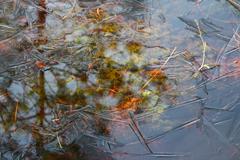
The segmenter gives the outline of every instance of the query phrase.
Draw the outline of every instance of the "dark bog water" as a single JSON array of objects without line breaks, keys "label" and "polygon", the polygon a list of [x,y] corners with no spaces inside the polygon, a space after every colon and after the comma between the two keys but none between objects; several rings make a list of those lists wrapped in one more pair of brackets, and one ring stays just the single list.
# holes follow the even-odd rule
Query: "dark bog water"
[{"label": "dark bog water", "polygon": [[239,49],[240,41],[238,1],[214,0],[114,0],[68,0],[38,0],[0,0],[0,159],[6,160],[17,159],[39,159],[100,160],[104,159],[147,160],[163,159],[184,160],[238,160],[240,156],[240,84],[240,68]]}]

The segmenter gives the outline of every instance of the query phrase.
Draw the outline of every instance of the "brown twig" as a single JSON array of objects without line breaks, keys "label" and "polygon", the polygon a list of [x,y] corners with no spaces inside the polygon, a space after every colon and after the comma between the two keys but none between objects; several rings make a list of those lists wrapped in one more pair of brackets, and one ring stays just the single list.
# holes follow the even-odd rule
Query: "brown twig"
[{"label": "brown twig", "polygon": [[[160,66],[160,70],[162,70],[166,65],[170,59],[172,59],[175,52],[177,48],[175,47],[168,58],[166,60],[163,65]],[[140,91],[144,89],[157,75],[157,73],[153,74],[151,78],[141,87]]]},{"label": "brown twig", "polygon": [[14,113],[14,117],[13,118],[15,124],[17,120],[17,115],[19,106],[19,102],[17,100],[15,109]]},{"label": "brown twig", "polygon": [[240,4],[235,1],[237,0],[227,0],[231,5],[239,11],[240,11]]}]

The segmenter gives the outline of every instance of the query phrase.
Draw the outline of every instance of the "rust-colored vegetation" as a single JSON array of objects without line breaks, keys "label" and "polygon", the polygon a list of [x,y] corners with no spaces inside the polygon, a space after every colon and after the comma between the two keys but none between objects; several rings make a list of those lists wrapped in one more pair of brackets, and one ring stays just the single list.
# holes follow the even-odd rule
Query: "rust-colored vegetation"
[{"label": "rust-colored vegetation", "polygon": [[142,100],[141,98],[135,97],[127,97],[127,98],[122,101],[124,102],[122,102],[118,105],[115,107],[119,110],[127,110],[136,111],[139,107],[140,103],[141,105]]},{"label": "rust-colored vegetation", "polygon": [[145,72],[147,76],[148,75],[152,80],[151,81],[156,83],[159,84],[164,84],[164,81],[165,83],[167,77],[164,71],[160,69],[155,69],[153,70],[147,71]]},{"label": "rust-colored vegetation", "polygon": [[46,67],[47,66],[46,63],[45,63],[42,61],[36,61],[35,64],[36,65],[38,69],[42,69]]}]

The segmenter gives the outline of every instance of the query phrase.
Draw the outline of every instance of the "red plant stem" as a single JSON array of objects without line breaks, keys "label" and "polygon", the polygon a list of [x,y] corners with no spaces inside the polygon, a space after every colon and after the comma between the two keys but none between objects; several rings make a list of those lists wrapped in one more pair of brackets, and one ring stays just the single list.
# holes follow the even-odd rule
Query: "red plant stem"
[{"label": "red plant stem", "polygon": [[46,16],[47,12],[45,11],[46,9],[46,1],[44,0],[40,0],[39,2],[39,6],[43,9],[40,9],[38,12],[38,23],[40,27],[38,28],[44,28],[44,25],[46,20]]}]

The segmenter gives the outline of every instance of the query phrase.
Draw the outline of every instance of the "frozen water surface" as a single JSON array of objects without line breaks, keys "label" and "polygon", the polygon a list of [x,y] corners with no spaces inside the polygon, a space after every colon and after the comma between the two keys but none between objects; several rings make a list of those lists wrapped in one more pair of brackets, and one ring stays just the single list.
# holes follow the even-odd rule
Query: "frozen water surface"
[{"label": "frozen water surface", "polygon": [[0,159],[6,160],[17,159],[67,159],[74,160],[78,159],[95,160],[105,159],[128,160],[153,160],[157,159],[188,160],[240,160],[240,67],[239,50],[240,40],[239,22],[240,1],[234,0],[93,0],[0,0]]}]

